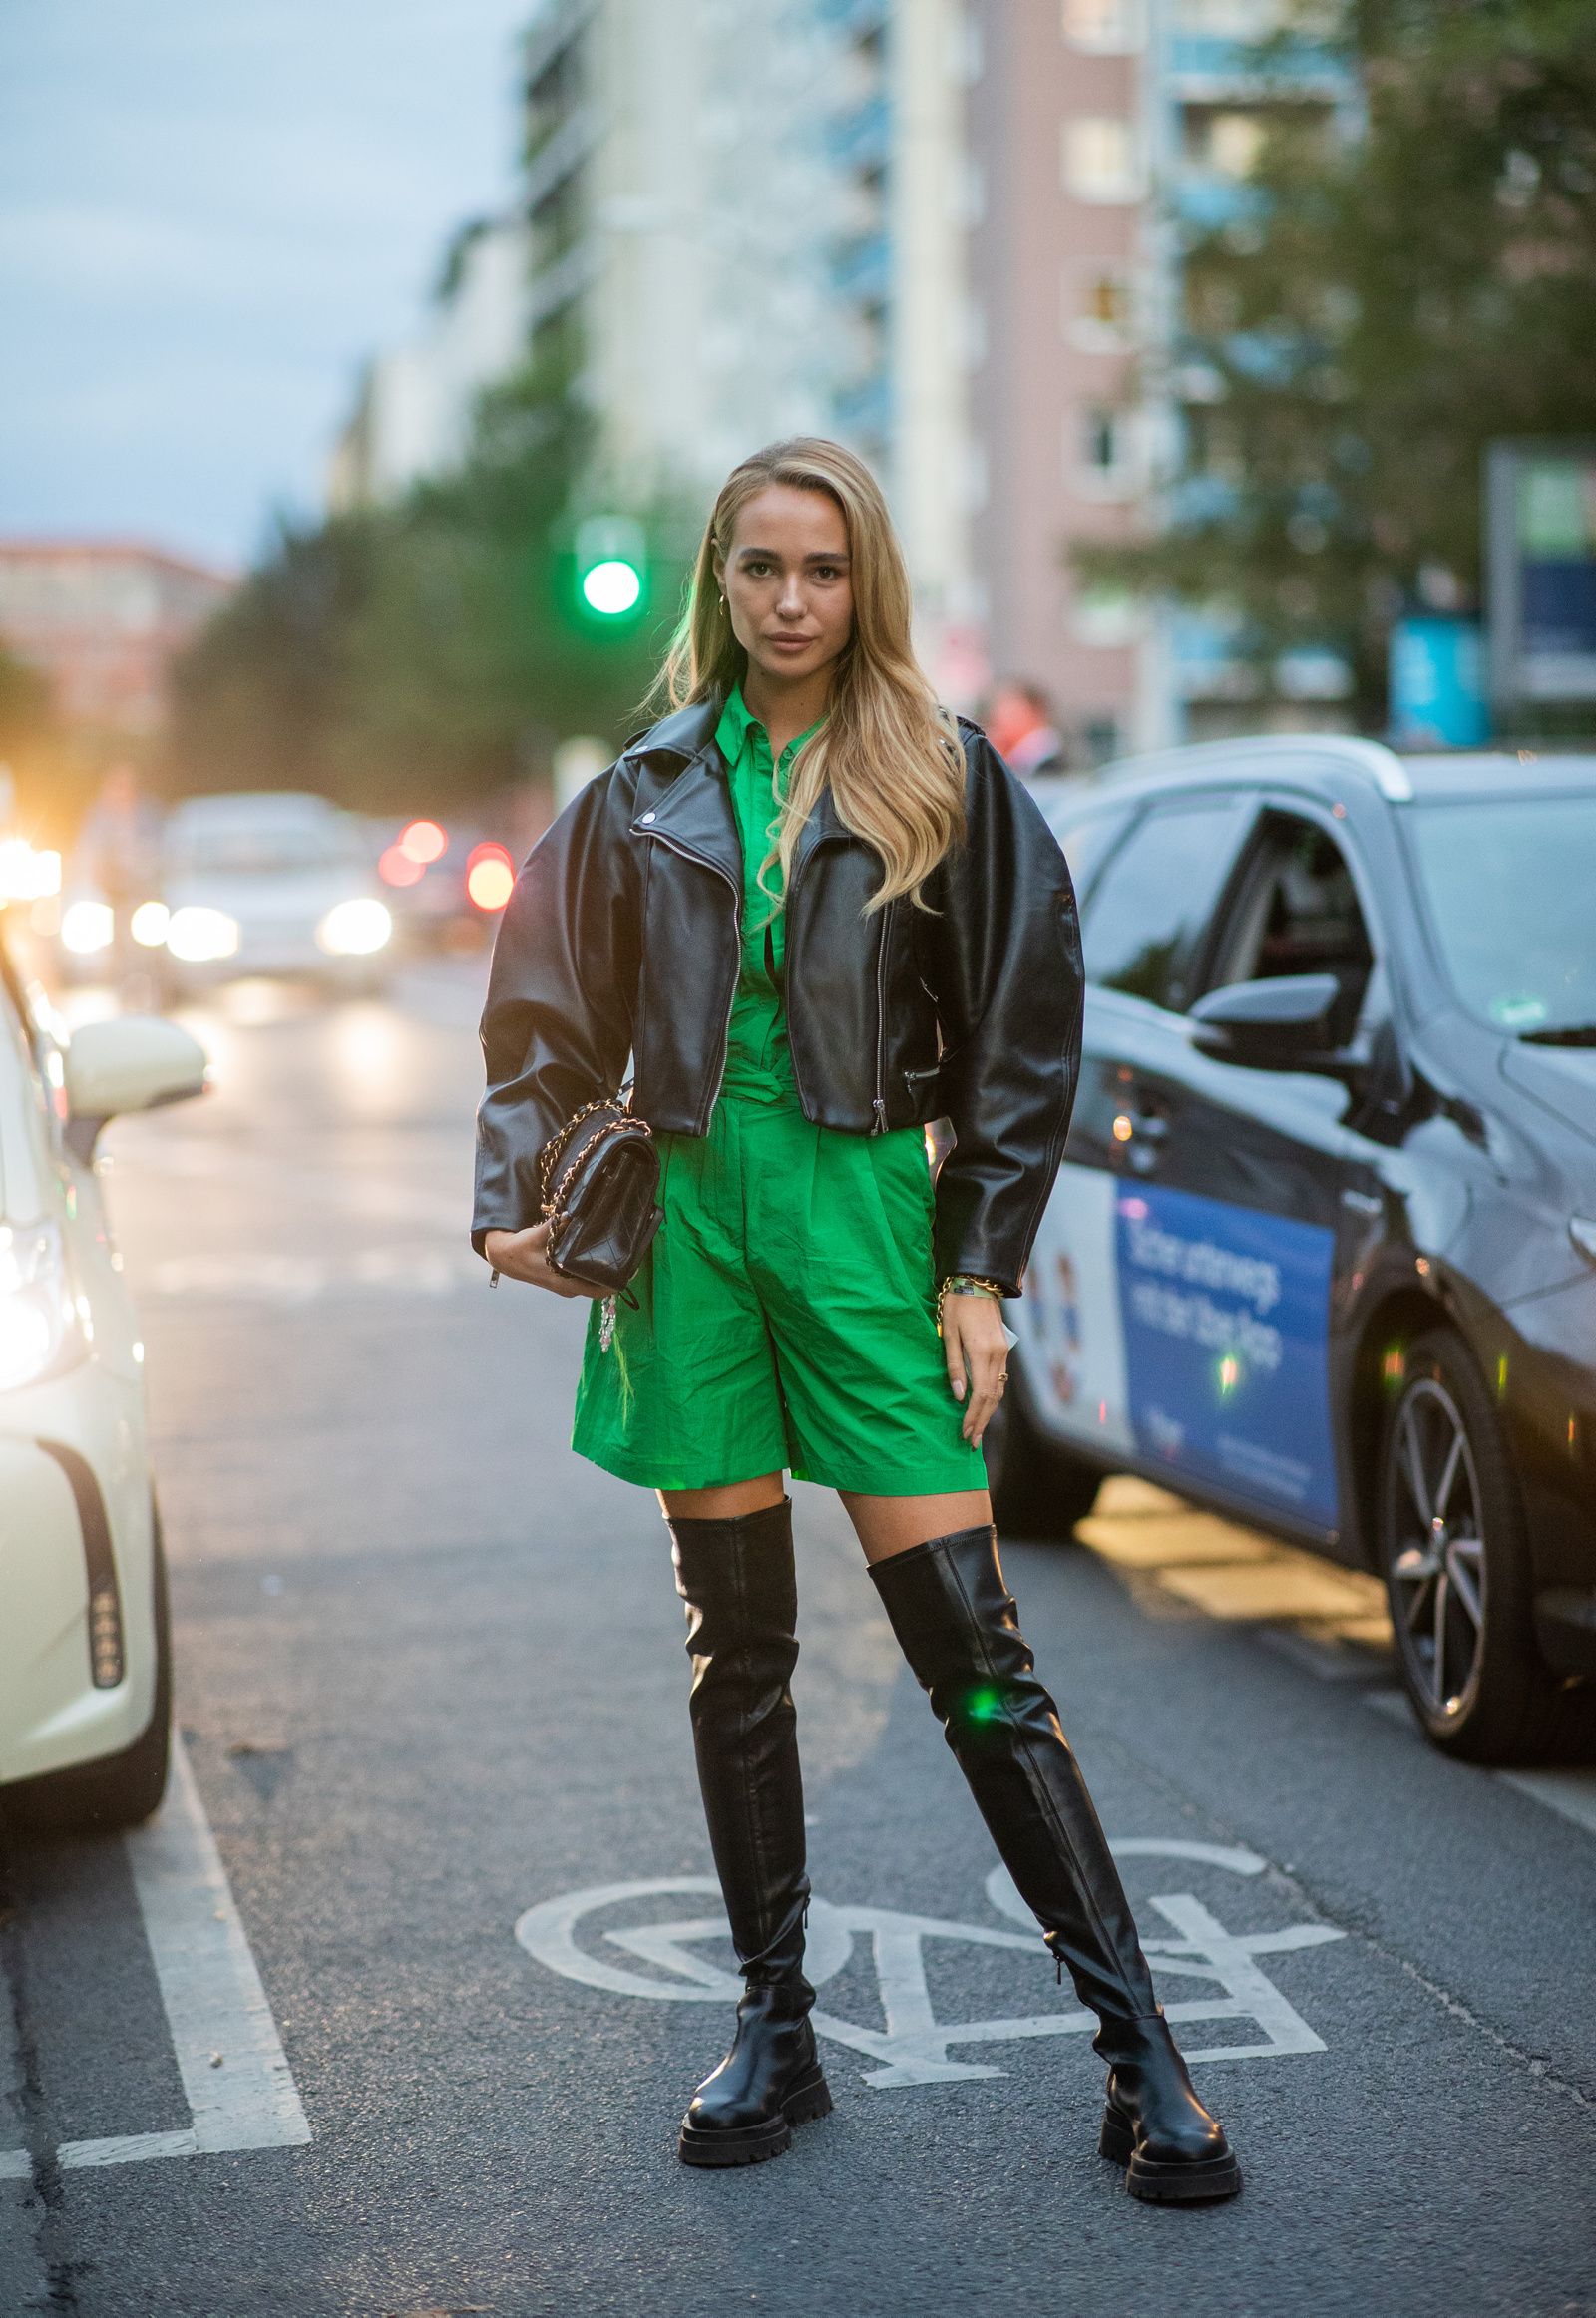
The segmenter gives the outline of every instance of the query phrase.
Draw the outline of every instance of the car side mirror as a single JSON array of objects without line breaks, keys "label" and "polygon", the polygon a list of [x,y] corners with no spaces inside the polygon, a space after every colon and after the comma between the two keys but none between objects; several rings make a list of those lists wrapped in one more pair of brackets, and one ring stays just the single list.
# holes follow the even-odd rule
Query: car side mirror
[{"label": "car side mirror", "polygon": [[204,1092],[207,1082],[207,1057],[200,1043],[180,1025],[157,1016],[127,1015],[85,1024],[72,1035],[65,1058],[65,1088],[68,1101],[67,1144],[82,1161],[89,1162],[100,1132],[111,1116],[181,1101]]},{"label": "car side mirror", "polygon": [[1258,1069],[1295,1070],[1310,1068],[1328,1054],[1331,1013],[1342,991],[1336,975],[1320,973],[1274,977],[1232,984],[1207,993],[1189,1009],[1197,1047],[1214,1058]]}]

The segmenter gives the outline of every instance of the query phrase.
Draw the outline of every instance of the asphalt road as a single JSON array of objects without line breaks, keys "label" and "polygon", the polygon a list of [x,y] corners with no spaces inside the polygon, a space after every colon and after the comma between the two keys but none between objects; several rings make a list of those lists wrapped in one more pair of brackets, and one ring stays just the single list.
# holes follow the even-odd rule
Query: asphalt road
[{"label": "asphalt road", "polygon": [[798,1690],[812,1811],[815,1957],[835,2111],[778,2163],[727,2175],[685,2171],[673,2154],[682,2104],[722,2049],[730,2010],[687,1739],[682,1618],[653,1501],[578,1462],[565,1446],[583,1310],[488,1282],[465,1243],[478,969],[452,965],[410,972],[393,1002],[330,1006],[247,987],[195,1015],[222,1081],[207,1101],[114,1128],[110,1195],[145,1318],[158,1467],[173,1566],[184,1778],[143,1837],[14,1847],[5,1861],[0,1969],[0,2313],[136,2318],[375,2318],[378,2313],[637,2318],[1034,2310],[1055,2318],[1475,2318],[1596,2312],[1596,1781],[1511,1782],[1441,1761],[1402,1719],[1366,1592],[1144,1490],[1119,1486],[1077,1547],[1005,1550],[1027,1629],[1092,1780],[1189,2051],[1244,2159],[1242,2199],[1195,2213],[1137,2207],[1094,2151],[1100,2071],[1041,1945],[1014,1919],[972,1804],[891,1639],[836,1503],[797,1488],[803,1616]]}]

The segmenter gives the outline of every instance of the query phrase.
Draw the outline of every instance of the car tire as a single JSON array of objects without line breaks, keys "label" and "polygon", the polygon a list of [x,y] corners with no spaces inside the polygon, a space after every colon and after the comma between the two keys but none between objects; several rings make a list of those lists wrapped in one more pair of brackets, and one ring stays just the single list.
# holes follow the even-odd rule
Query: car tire
[{"label": "car tire", "polygon": [[995,1522],[1001,1534],[1021,1538],[1071,1541],[1076,1523],[1089,1513],[1105,1476],[1101,1470],[1056,1445],[1039,1430],[1028,1410],[1018,1361],[1011,1356],[1009,1380],[1000,1404],[987,1427],[984,1443]]},{"label": "car tire", "polygon": [[156,1656],[155,1698],[150,1723],[133,1743],[115,1755],[0,1787],[0,1806],[11,1828],[32,1831],[114,1831],[138,1824],[153,1815],[164,1797],[169,1772],[173,1694],[172,1646],[168,1580],[158,1511],[153,1516],[152,1574]]},{"label": "car tire", "polygon": [[1459,1759],[1500,1765],[1588,1755],[1596,1738],[1596,1696],[1588,1686],[1566,1682],[1547,1668],[1535,1642],[1532,1613],[1532,1571],[1522,1507],[1501,1427],[1480,1374],[1460,1337],[1445,1329],[1424,1334],[1406,1350],[1400,1390],[1387,1413],[1379,1451],[1377,1534],[1401,1679],[1416,1719],[1434,1745]]}]

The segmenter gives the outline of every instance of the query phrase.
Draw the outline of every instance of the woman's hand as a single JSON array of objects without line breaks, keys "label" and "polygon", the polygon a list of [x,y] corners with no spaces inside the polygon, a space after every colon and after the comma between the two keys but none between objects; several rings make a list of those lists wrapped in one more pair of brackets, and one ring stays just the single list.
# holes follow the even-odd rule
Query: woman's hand
[{"label": "woman's hand", "polygon": [[1006,1378],[1007,1346],[999,1300],[984,1293],[949,1293],[943,1299],[942,1320],[944,1347],[951,1389],[956,1400],[968,1401],[962,1427],[963,1438],[980,1447],[986,1427],[1000,1400]]},{"label": "woman's hand", "polygon": [[545,1222],[515,1233],[498,1229],[488,1231],[483,1242],[488,1262],[503,1275],[544,1289],[564,1298],[583,1297],[601,1300],[608,1292],[601,1287],[586,1285],[555,1270],[546,1255],[552,1226]]}]

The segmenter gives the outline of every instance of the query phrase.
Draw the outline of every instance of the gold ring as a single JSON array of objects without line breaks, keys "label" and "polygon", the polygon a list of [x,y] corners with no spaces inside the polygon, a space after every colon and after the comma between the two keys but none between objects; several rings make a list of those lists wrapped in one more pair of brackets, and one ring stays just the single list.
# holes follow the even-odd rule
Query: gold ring
[{"label": "gold ring", "polygon": [[1000,1371],[998,1380],[999,1384],[1006,1383],[1008,1371],[1005,1369]]}]

